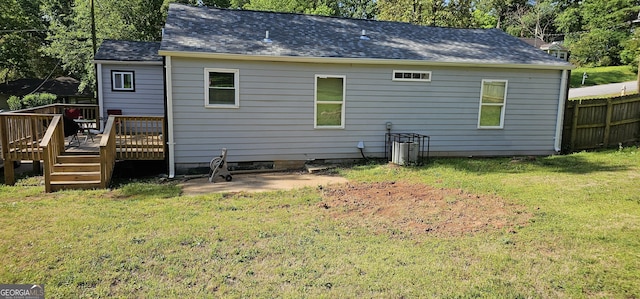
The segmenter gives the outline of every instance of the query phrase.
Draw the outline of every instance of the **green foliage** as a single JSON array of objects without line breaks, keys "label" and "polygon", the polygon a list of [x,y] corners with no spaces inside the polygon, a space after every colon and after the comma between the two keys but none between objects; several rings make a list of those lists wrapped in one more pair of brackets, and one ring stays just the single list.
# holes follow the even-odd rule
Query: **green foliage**
[{"label": "green foliage", "polygon": [[620,56],[622,63],[627,64],[631,66],[634,72],[638,73],[638,66],[640,62],[639,60],[640,52],[640,29],[636,29],[633,34],[629,39],[622,43],[623,50],[620,52]]},{"label": "green foliage", "polygon": [[[47,39],[49,43],[43,50],[48,54],[60,60],[66,72],[81,81],[80,89],[88,88],[92,89],[95,85],[94,67],[92,62],[93,56],[91,29],[91,1],[81,0],[75,0],[67,16],[59,16],[51,20]],[[166,8],[168,4],[163,0],[136,0],[132,1],[102,0],[95,4],[95,14],[96,32],[98,43],[104,39],[117,39],[151,41],[159,39],[166,15]],[[59,6],[46,6],[45,8],[55,11]]]},{"label": "green foliage", "polygon": [[566,39],[566,44],[571,50],[571,60],[577,64],[583,66],[592,66],[590,67],[604,66],[619,65],[621,61],[620,59],[621,45],[626,38],[626,34],[618,31],[602,29],[597,28],[583,34],[573,35],[568,35]]},{"label": "green foliage", "polygon": [[[460,21],[471,20],[470,11],[461,10],[457,13],[452,12],[454,5],[450,2],[446,2],[443,0],[427,0],[423,1],[403,0],[396,1],[394,0],[381,0],[377,2],[379,11],[378,18],[382,20],[398,21],[431,26],[446,26],[454,27],[450,22],[455,20]],[[469,15],[459,18],[455,18],[454,15],[463,14],[469,13]]]},{"label": "green foliage", "polygon": [[42,0],[0,0],[0,30],[4,30],[0,34],[0,82],[21,78],[30,77],[42,77],[54,70],[56,62],[48,57],[43,57],[40,47],[44,42],[46,28],[46,24],[40,11],[39,6]]},{"label": "green foliage", "polygon": [[22,109],[22,101],[19,97],[15,96],[10,96],[7,101],[7,103],[9,107],[10,110],[18,110]]},{"label": "green foliage", "polygon": [[237,8],[241,8],[242,6],[243,5],[238,5],[237,1],[235,4],[237,5],[232,5],[232,2],[235,2],[236,0],[186,0],[174,0],[176,1],[171,1],[169,2],[181,3],[186,4],[197,5],[201,2],[203,5],[213,7],[226,8],[230,7]]},{"label": "green foliage", "polygon": [[57,96],[53,94],[47,93],[33,93],[35,94],[30,94],[23,97],[22,101],[25,108],[31,108],[36,107],[53,104],[57,98]]},{"label": "green foliage", "polygon": [[554,21],[558,13],[556,4],[555,6],[549,1],[539,1],[534,5],[526,5],[520,6],[511,14],[511,18],[506,22],[506,31],[514,36],[527,37],[532,37],[546,41],[550,40],[548,35],[556,32],[555,24]]}]

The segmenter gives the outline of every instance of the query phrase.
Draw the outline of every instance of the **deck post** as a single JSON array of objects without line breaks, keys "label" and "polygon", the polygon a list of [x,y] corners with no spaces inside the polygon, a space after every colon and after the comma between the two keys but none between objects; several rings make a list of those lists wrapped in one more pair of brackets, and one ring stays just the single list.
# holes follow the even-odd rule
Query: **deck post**
[{"label": "deck post", "polygon": [[15,185],[15,174],[13,166],[13,161],[9,159],[9,154],[8,156],[9,148],[9,140],[6,122],[8,121],[7,118],[0,116],[0,143],[2,150],[2,154],[1,156],[5,158],[4,176],[6,185]]},{"label": "deck post", "polygon": [[34,174],[40,174],[41,172],[41,161],[38,160],[34,160],[32,163],[32,170]]}]

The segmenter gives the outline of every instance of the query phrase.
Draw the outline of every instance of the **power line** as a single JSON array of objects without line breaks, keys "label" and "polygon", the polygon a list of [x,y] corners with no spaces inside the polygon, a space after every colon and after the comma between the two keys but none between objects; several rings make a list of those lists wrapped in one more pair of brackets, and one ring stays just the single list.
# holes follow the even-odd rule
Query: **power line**
[{"label": "power line", "polygon": [[19,29],[15,30],[0,30],[0,33],[7,33],[24,32],[43,32],[48,31],[45,29]]},{"label": "power line", "polygon": [[57,64],[56,65],[51,71],[48,76],[44,79],[42,83],[32,91],[29,93],[27,94],[32,94],[42,87],[50,78],[54,72],[58,67],[61,61],[62,60],[58,60]]}]

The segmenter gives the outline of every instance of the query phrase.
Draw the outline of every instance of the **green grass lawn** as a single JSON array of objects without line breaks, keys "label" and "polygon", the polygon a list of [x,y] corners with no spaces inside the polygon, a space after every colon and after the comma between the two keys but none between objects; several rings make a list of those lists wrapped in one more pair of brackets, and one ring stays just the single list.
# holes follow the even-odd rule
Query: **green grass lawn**
[{"label": "green grass lawn", "polygon": [[537,158],[514,161],[508,158],[475,159],[461,158],[439,158],[421,167],[391,167],[385,164],[371,164],[339,170],[339,174],[355,182],[401,181],[462,190],[483,196],[499,196],[509,203],[520,205],[533,216],[527,224],[512,230],[499,229],[446,237],[398,230],[383,232],[370,226],[355,226],[346,219],[336,218],[318,205],[322,200],[322,188],[311,188],[282,192],[219,194],[183,196],[175,184],[125,183],[113,190],[69,191],[45,194],[37,179],[22,179],[16,187],[0,185],[0,261],[0,283],[44,283],[47,298],[110,297],[142,298],[269,297],[379,298],[422,297],[462,298],[636,298],[640,297],[640,149],[631,147],[621,150]]},{"label": "green grass lawn", "polygon": [[[630,81],[637,80],[637,74],[631,70],[631,66],[625,66],[596,67],[590,68],[577,68],[571,71],[570,86],[572,88],[597,85]],[[581,85],[583,72],[586,72],[588,76],[584,85]]]}]

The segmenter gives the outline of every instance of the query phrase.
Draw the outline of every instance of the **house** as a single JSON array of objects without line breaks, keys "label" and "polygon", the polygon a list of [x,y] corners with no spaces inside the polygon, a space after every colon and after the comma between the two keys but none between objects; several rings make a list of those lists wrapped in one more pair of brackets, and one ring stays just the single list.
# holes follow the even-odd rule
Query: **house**
[{"label": "house", "polygon": [[[170,177],[194,167],[203,167],[224,148],[228,148],[228,159],[230,163],[273,162],[276,168],[292,163],[319,160],[357,159],[362,157],[357,145],[364,146],[363,153],[370,157],[385,157],[388,151],[386,133],[401,132],[430,135],[430,155],[455,156],[545,155],[560,152],[563,114],[571,65],[565,61],[549,55],[497,29],[459,29],[420,26],[404,23],[279,13],[197,7],[172,3],[169,9],[163,37],[158,53],[164,57],[168,156]],[[114,91],[101,87],[103,106],[113,107],[106,91]],[[101,82],[115,74],[106,70],[106,62],[102,61]],[[140,72],[119,64],[117,70]],[[135,81],[135,91],[141,85]]]},{"label": "house", "polygon": [[161,43],[157,42],[146,42],[111,40],[104,40],[94,58],[97,70],[98,90],[99,114],[104,128],[104,122],[110,113],[115,114],[145,116],[164,116],[164,87],[163,58],[157,54]]},{"label": "house", "polygon": [[57,78],[45,80],[39,79],[20,79],[3,83],[0,84],[0,110],[9,110],[7,102],[10,96],[15,96],[22,97],[28,94],[35,93],[50,93],[57,96],[57,102],[69,104],[89,104],[94,103],[93,95],[87,91],[79,91],[80,82],[77,79],[69,77],[57,77]]},{"label": "house", "polygon": [[542,40],[538,38],[521,38],[519,39],[534,47],[538,48],[547,53],[556,57],[564,60],[569,62],[569,58],[570,50],[563,46],[561,42],[555,41],[551,43],[547,43]]},{"label": "house", "polygon": [[551,42],[553,43],[548,43],[541,46],[540,45],[540,49],[548,53],[549,54],[561,59],[568,61],[570,56],[570,51],[559,42]]}]

